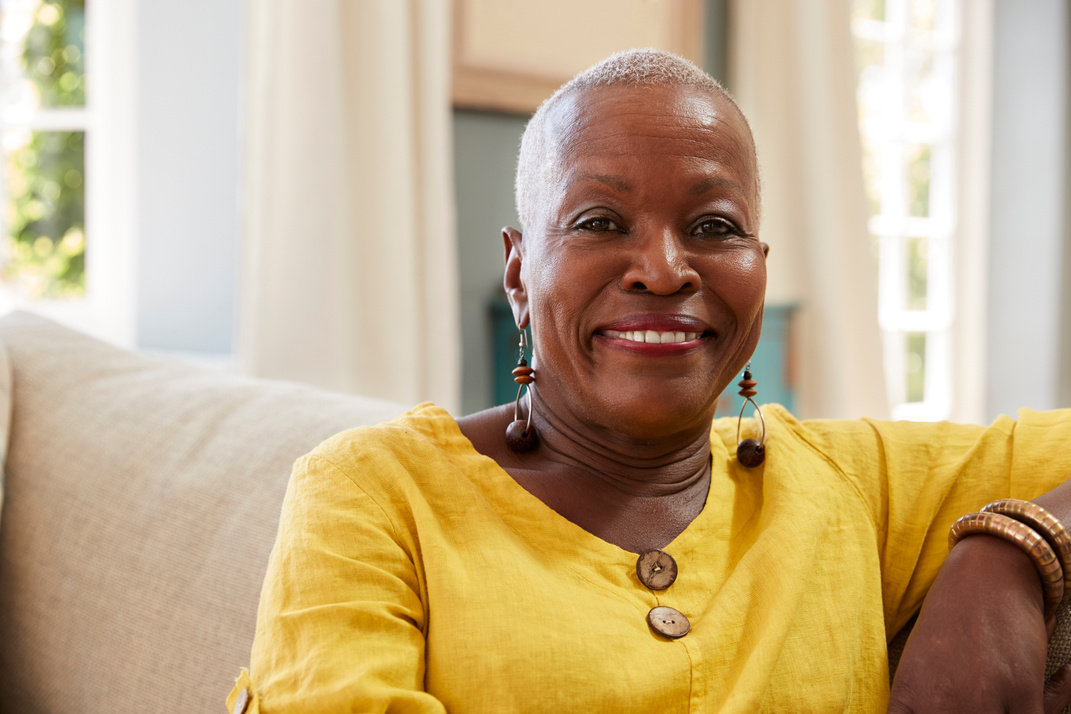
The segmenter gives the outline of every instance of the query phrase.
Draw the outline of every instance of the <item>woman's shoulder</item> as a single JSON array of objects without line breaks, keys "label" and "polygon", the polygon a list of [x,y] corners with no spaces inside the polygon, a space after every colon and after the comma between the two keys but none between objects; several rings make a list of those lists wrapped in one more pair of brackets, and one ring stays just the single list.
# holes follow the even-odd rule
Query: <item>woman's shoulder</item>
[{"label": "woman's shoulder", "polygon": [[302,458],[306,462],[321,462],[332,465],[348,473],[373,467],[386,468],[393,464],[404,467],[450,458],[466,449],[467,441],[461,433],[456,422],[445,409],[431,403],[423,403],[391,420],[371,426],[360,426],[338,433],[322,442]]}]

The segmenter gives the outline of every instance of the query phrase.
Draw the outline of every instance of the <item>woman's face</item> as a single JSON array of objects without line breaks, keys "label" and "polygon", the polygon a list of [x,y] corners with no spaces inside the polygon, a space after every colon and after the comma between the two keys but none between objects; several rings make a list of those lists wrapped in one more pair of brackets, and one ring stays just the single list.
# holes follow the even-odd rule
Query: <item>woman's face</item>
[{"label": "woman's face", "polygon": [[547,119],[553,178],[538,193],[537,218],[524,234],[505,230],[507,257],[505,285],[519,323],[531,323],[538,402],[561,418],[567,415],[586,425],[641,438],[654,438],[694,428],[708,429],[718,395],[743,367],[759,339],[766,278],[764,245],[758,239],[759,204],[757,170],[748,128],[729,102],[688,87],[604,87],[565,98]]}]

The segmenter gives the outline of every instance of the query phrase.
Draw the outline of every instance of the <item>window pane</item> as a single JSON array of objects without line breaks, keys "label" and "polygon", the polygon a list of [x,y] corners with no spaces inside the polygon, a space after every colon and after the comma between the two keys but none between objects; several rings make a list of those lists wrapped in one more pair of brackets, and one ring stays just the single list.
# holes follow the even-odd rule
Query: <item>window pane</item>
[{"label": "window pane", "polygon": [[51,0],[40,5],[35,14],[34,23],[27,34],[23,56],[24,66],[27,76],[37,89],[41,106],[47,107],[64,106],[81,106],[85,104],[84,37],[85,14],[85,0]]},{"label": "window pane", "polygon": [[863,176],[868,204],[869,215],[876,216],[882,213],[881,189],[882,185],[881,158],[881,147],[879,143],[867,137],[862,137]]},{"label": "window pane", "polygon": [[853,20],[862,18],[883,21],[885,20],[885,0],[855,0],[852,4],[852,18]]},{"label": "window pane", "polygon": [[907,51],[906,93],[906,116],[909,121],[924,123],[934,122],[937,113],[935,105],[939,98],[936,90],[937,86],[934,80],[934,54],[930,49],[915,48]]},{"label": "window pane", "polygon": [[0,36],[0,84],[3,88],[2,104],[5,110],[17,110],[24,113],[40,107],[80,107],[85,105],[85,0],[4,0],[0,17],[3,24]]},{"label": "window pane", "polygon": [[908,203],[909,215],[915,217],[930,217],[930,185],[931,163],[931,146],[922,144],[907,144]]},{"label": "window pane", "polygon": [[905,362],[906,402],[923,402],[925,397],[926,343],[926,333],[906,333],[906,349]]},{"label": "window pane", "polygon": [[927,306],[929,263],[928,240],[923,238],[908,238],[905,242],[905,265],[907,269],[906,303],[905,308],[909,310],[925,310]]},{"label": "window pane", "polygon": [[885,45],[878,41],[863,39],[855,39],[855,57],[858,81],[857,97],[860,121],[864,122],[881,117],[887,93],[885,86]]},{"label": "window pane", "polygon": [[85,295],[84,268],[85,246],[84,132],[24,131],[7,128],[4,137],[4,165],[7,196],[3,224],[8,229],[3,244],[2,280],[30,298],[69,298]]},{"label": "window pane", "polygon": [[912,28],[927,31],[934,31],[936,24],[937,4],[937,0],[910,0],[910,17],[909,21]]}]

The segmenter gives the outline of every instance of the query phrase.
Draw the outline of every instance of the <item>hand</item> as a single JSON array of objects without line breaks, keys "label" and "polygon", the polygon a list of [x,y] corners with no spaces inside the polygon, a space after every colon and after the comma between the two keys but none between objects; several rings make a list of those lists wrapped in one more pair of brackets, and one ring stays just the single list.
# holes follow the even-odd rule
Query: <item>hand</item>
[{"label": "hand", "polygon": [[995,537],[980,535],[965,538],[953,549],[931,587],[896,672],[890,698],[889,713],[926,712],[1041,712],[1057,714],[1071,701],[1071,667],[1064,666],[1046,685],[1044,678],[1048,641],[1055,619],[1045,625],[1041,583],[1031,560],[1013,545]]}]

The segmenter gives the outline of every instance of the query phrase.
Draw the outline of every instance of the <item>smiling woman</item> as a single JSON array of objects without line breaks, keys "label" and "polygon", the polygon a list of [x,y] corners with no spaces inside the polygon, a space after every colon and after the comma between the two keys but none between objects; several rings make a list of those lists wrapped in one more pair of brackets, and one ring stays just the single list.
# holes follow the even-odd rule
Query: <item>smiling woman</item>
[{"label": "smiling woman", "polygon": [[[1018,424],[1005,419],[989,427],[848,421],[799,422],[778,405],[765,405],[762,421],[714,418],[718,397],[748,362],[760,334],[768,248],[760,239],[758,162],[747,121],[724,90],[686,60],[660,52],[639,49],[613,56],[564,85],[532,118],[522,143],[516,192],[523,229],[503,228],[506,292],[521,336],[521,359],[514,375],[530,396],[457,420],[428,403],[392,422],[339,434],[296,463],[263,590],[250,670],[242,673],[228,703],[242,711],[660,711],[880,711],[890,705],[952,712],[1042,703],[1046,614],[1058,601],[1054,560],[1045,561],[1045,599],[1030,557],[997,537],[967,537],[949,556],[944,534],[956,518],[998,498],[1035,497],[1059,519],[1071,520],[1071,496],[1056,458],[1071,443],[1071,413],[1022,413]],[[885,641],[917,613],[927,599],[890,696]],[[1062,706],[1071,696],[1071,678],[1063,677],[1048,691],[1047,705]],[[764,450],[736,450],[741,437],[762,435]],[[757,382],[745,370],[740,395],[755,397]],[[532,331],[532,365],[524,360],[527,328]],[[1071,548],[1064,549],[1061,568],[1071,569]]]},{"label": "smiling woman", "polygon": [[[525,232],[505,228],[506,265],[505,286],[519,328],[531,323],[537,368],[562,377],[539,385],[538,394],[544,406],[537,419],[564,423],[553,428],[582,429],[585,424],[640,434],[669,427],[679,434],[685,424],[704,433],[719,394],[744,365],[758,341],[765,284],[765,247],[757,239],[759,209],[755,163],[750,152],[746,123],[729,99],[704,88],[668,85],[612,87],[568,88],[543,116],[534,118],[532,133],[542,136],[537,148],[522,143],[521,178],[533,163],[556,180],[535,184],[540,190],[519,200]],[[646,332],[698,332],[694,339],[654,347]],[[644,332],[644,342],[610,336],[610,332]]]}]

